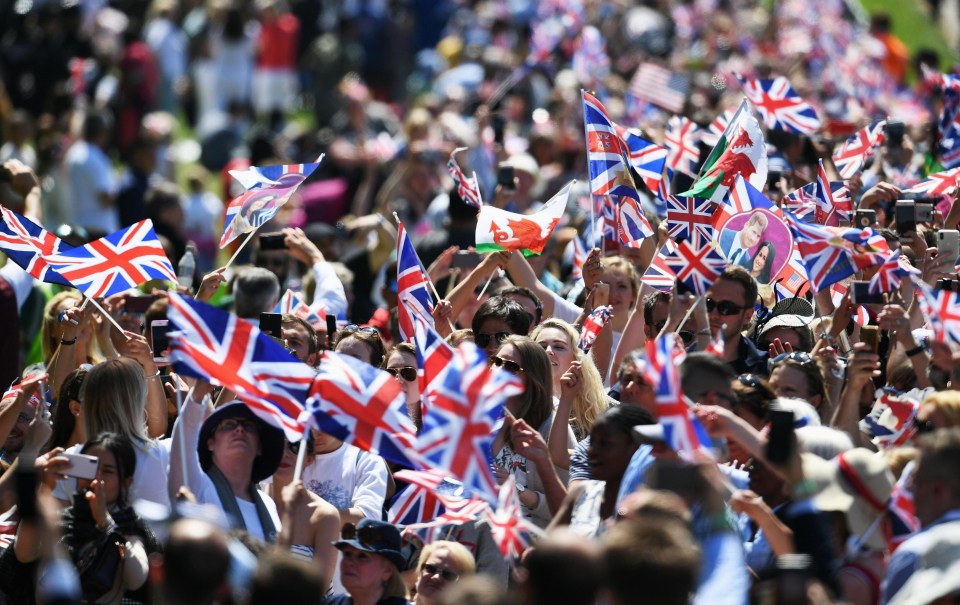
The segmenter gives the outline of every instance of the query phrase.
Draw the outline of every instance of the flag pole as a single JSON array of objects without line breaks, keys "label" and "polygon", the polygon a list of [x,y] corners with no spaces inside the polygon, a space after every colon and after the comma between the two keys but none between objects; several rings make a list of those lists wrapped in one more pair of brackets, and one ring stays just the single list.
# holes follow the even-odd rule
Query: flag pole
[{"label": "flag pole", "polygon": [[676,329],[677,332],[679,332],[692,315],[694,311],[697,307],[702,301],[705,295],[699,295],[691,308],[687,312],[683,318],[681,322]]},{"label": "flag pole", "polygon": [[180,389],[175,386],[178,413],[180,416],[180,425],[179,429],[180,433],[179,445],[181,462],[182,485],[186,485],[188,474],[187,451],[184,420],[184,411],[185,407],[192,400],[196,386],[196,381],[188,392],[186,398],[181,402]]},{"label": "flag pole", "polygon": [[492,281],[493,277],[501,270],[498,267],[497,271],[492,272],[489,277],[481,291],[477,296],[477,300],[480,300],[486,291]]},{"label": "flag pole", "polygon": [[304,434],[301,439],[299,448],[298,450],[294,473],[292,481],[295,482],[301,479],[307,447],[307,441],[306,430],[310,430],[306,428]]},{"label": "flag pole", "polygon": [[236,259],[241,251],[252,238],[255,233],[256,233],[257,229],[255,229],[250,232],[224,266],[224,269],[229,268]]},{"label": "flag pole", "polygon": [[[439,294],[427,271],[424,269],[424,276],[425,280],[428,285],[430,290],[438,302],[444,299]],[[396,212],[392,212],[393,216],[399,227],[402,224]],[[456,329],[451,320],[447,318],[448,324],[452,332]],[[418,263],[419,261],[419,257],[417,257]]]},{"label": "flag pole", "polygon": [[[111,324],[118,329],[118,330],[123,336],[124,330],[114,318],[92,297],[87,297],[86,300],[92,303]],[[84,305],[87,303],[85,301]]]}]

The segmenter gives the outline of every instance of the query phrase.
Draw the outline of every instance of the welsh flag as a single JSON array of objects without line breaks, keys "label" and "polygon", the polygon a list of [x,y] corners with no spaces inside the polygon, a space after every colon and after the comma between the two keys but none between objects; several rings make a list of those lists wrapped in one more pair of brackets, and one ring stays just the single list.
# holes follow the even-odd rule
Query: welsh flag
[{"label": "welsh flag", "polygon": [[526,256],[540,255],[548,239],[564,214],[570,189],[576,181],[572,181],[566,185],[537,212],[529,215],[516,214],[488,205],[482,207],[477,217],[476,238],[476,248],[478,252],[491,252],[520,250]]},{"label": "welsh flag", "polygon": [[737,175],[741,175],[758,190],[762,190],[766,182],[767,174],[767,156],[763,136],[758,122],[750,113],[746,99],[744,99],[704,163],[699,176],[690,189],[678,196],[707,199],[719,204],[734,183]]}]

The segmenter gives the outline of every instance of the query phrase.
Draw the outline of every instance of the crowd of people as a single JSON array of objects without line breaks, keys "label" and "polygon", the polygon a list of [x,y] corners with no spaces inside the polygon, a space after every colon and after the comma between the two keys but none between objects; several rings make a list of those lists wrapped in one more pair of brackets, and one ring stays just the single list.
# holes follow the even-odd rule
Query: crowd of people
[{"label": "crowd of people", "polygon": [[[820,161],[837,181],[831,152],[860,127],[886,118],[885,142],[845,184],[855,207],[886,242],[932,291],[957,290],[957,265],[942,237],[960,227],[960,179],[909,232],[899,225],[894,205],[908,189],[944,168],[938,151],[940,92],[922,70],[948,69],[948,58],[923,48],[913,53],[891,31],[897,15],[866,15],[858,3],[837,0],[625,2],[506,0],[401,2],[286,0],[33,0],[0,6],[0,203],[78,246],[149,217],[181,283],[149,282],[91,306],[77,290],[36,280],[10,260],[0,270],[0,384],[9,385],[0,407],[0,604],[135,603],[518,604],[853,603],[857,605],[955,603],[960,593],[960,366],[954,303],[930,319],[910,278],[879,300],[854,301],[852,281],[869,281],[880,267],[868,265],[836,287],[785,296],[774,280],[793,250],[790,232],[760,211],[716,233],[715,245],[730,262],[703,296],[641,278],[673,240],[660,193],[638,186],[642,210],[655,231],[637,246],[624,245],[591,204],[580,88],[594,89],[616,121],[667,147],[671,114],[683,115],[702,128],[692,165],[666,178],[677,192],[690,183],[724,128],[710,125],[740,102],[738,77],[784,75],[817,110],[823,126],[810,136],[768,129],[766,197],[776,205],[816,178]],[[481,516],[424,530],[391,521],[391,505],[406,487],[396,463],[315,428],[296,443],[227,389],[176,371],[158,347],[174,289],[256,324],[290,293],[312,311],[283,310],[277,339],[302,363],[317,369],[328,350],[392,374],[418,432],[425,423],[422,351],[400,336],[396,217],[406,227],[437,297],[431,315],[437,334],[453,347],[469,341],[522,384],[489,440],[489,464],[497,483],[514,485],[528,544],[519,557],[506,554],[490,519]],[[449,177],[447,160],[456,155],[490,205],[519,214],[536,212],[572,179],[580,180],[541,255],[474,251],[478,210]],[[248,245],[218,248],[227,203],[244,190],[228,171],[317,161],[320,166]],[[666,414],[653,350],[667,338],[678,342],[678,384],[688,405]],[[676,452],[677,413],[704,426],[704,448]],[[586,353],[580,330],[594,310],[608,306],[611,315]],[[651,63],[670,70],[669,85],[639,77]]]}]

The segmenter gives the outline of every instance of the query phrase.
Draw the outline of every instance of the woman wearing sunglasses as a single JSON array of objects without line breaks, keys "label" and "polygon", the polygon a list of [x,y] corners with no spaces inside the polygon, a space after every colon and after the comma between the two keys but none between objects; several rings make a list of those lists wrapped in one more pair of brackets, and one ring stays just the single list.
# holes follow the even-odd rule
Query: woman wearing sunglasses
[{"label": "woman wearing sunglasses", "polygon": [[355,526],[350,523],[344,524],[340,540],[332,544],[341,551],[340,578],[347,593],[335,596],[325,601],[325,605],[409,605],[406,596],[406,587],[401,576],[401,571],[406,562],[401,550],[401,538],[399,530],[389,523],[372,519],[363,519]]},{"label": "woman wearing sunglasses", "polygon": [[[554,420],[552,390],[552,379],[549,359],[542,347],[529,337],[513,335],[505,338],[502,344],[490,359],[490,363],[518,376],[524,384],[523,394],[513,396],[506,402],[506,409],[514,418],[523,420],[547,440]],[[545,527],[552,518],[544,491],[543,482],[536,466],[516,451],[510,437],[509,423],[505,423],[493,442],[494,471],[500,481],[506,480],[508,474],[513,474],[516,480],[519,499],[524,508],[524,514],[540,527]],[[571,449],[577,445],[572,430],[567,426],[567,449]],[[560,478],[565,484],[567,477],[564,471]]]},{"label": "woman wearing sunglasses", "polygon": [[458,542],[439,540],[426,545],[421,552],[417,568],[416,595],[413,601],[414,605],[437,605],[441,594],[453,583],[466,576],[474,575],[476,567],[474,557],[468,549]]},{"label": "woman wearing sunglasses", "polygon": [[410,343],[400,343],[393,346],[387,356],[385,370],[396,378],[404,391],[408,414],[416,426],[418,431],[422,428],[422,421],[420,405],[420,395],[418,378],[416,348]]}]

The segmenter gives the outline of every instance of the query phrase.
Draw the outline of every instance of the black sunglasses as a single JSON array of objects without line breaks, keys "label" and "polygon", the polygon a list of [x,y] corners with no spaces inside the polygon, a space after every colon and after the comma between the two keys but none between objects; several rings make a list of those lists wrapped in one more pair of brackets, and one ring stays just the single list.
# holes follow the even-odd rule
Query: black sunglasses
[{"label": "black sunglasses", "polygon": [[427,563],[422,566],[421,573],[431,576],[439,575],[444,581],[451,582],[457,581],[459,578],[459,574],[449,569],[445,569],[432,564]]},{"label": "black sunglasses", "polygon": [[710,313],[716,310],[720,315],[727,316],[735,315],[742,312],[748,307],[739,305],[731,301],[716,301],[711,298],[706,298],[705,303],[707,312]]},{"label": "black sunglasses", "polygon": [[489,365],[493,367],[501,367],[505,370],[513,374],[518,374],[523,372],[523,367],[514,361],[502,358],[498,356],[491,356],[488,361]]},{"label": "black sunglasses", "polygon": [[306,453],[312,455],[315,453],[315,446],[312,434],[309,435],[309,436],[296,442],[287,442],[287,447],[290,452],[296,455],[298,454],[302,443],[306,440],[307,444],[307,448]]},{"label": "black sunglasses", "polygon": [[342,526],[341,533],[341,539],[346,540],[352,540],[356,539],[362,546],[377,548],[383,545],[391,543],[390,537],[378,527],[366,526],[363,528],[358,528],[354,523],[347,523]]},{"label": "black sunglasses", "polygon": [[394,368],[387,368],[384,370],[395,377],[399,377],[408,382],[412,382],[416,380],[418,375],[418,371],[417,368],[409,366]]},{"label": "black sunglasses", "polygon": [[[683,342],[684,344],[688,346],[694,342],[695,338],[695,334],[692,332],[686,330],[682,330],[677,333]],[[663,329],[666,324],[666,320],[661,320],[653,324],[656,330],[656,334],[659,334]]]},{"label": "black sunglasses", "polygon": [[757,375],[750,373],[740,374],[737,378],[742,385],[746,387],[755,389],[761,387],[761,379]]},{"label": "black sunglasses", "polygon": [[505,339],[510,336],[510,332],[497,332],[493,334],[481,333],[475,334],[475,343],[481,348],[486,348],[490,343],[492,337],[498,344],[502,344]]},{"label": "black sunglasses", "polygon": [[813,358],[809,353],[801,351],[794,351],[792,352],[786,352],[768,360],[768,370],[771,371],[778,364],[785,361],[790,361],[795,362],[801,365],[806,365],[815,362]]}]

